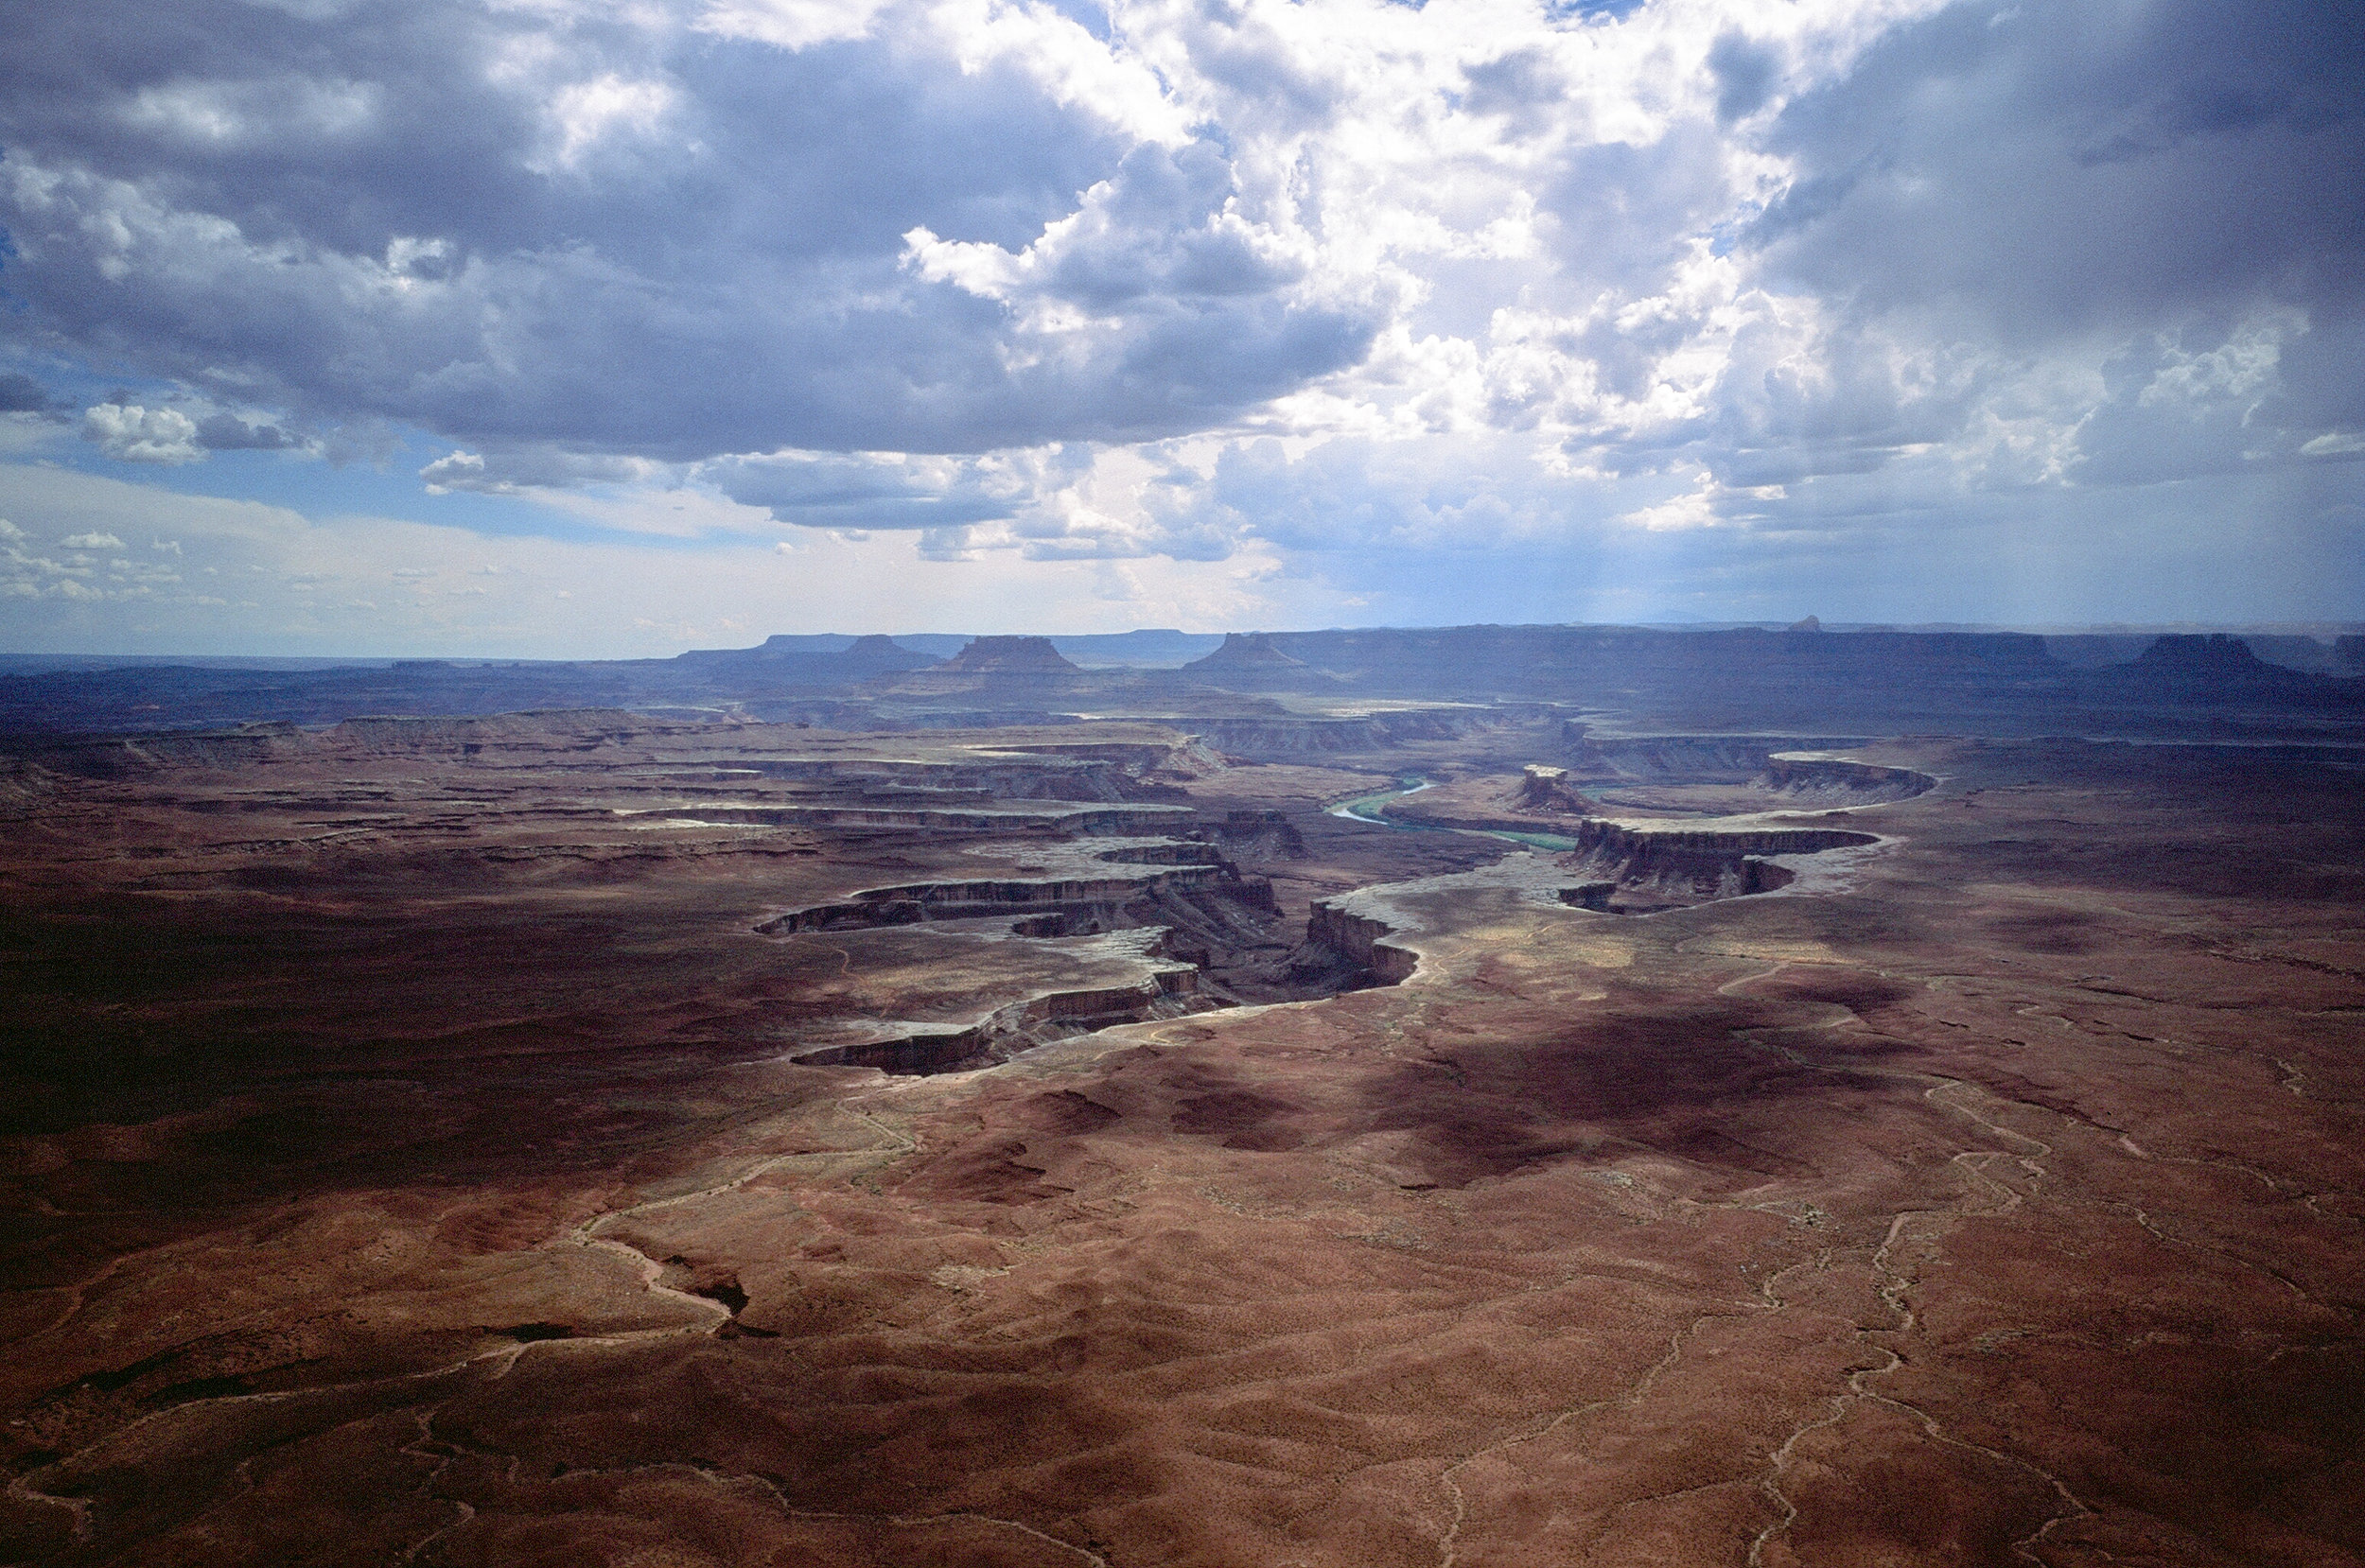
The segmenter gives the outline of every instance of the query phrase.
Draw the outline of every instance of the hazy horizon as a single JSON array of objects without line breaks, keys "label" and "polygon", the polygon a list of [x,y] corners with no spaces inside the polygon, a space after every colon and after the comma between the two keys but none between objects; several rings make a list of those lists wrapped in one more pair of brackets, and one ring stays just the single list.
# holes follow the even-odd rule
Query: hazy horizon
[{"label": "hazy horizon", "polygon": [[[303,668],[443,661],[469,664],[600,662],[606,659],[663,659],[700,650],[687,648],[658,653],[549,656],[464,651],[352,650],[302,653],[184,649],[135,653],[93,649],[0,650],[0,667],[33,668],[79,663],[165,664],[185,659],[206,664]],[[2129,638],[2199,635],[2310,639],[2329,648],[2335,638],[2365,635],[2365,620],[2285,622],[2086,622],[2043,624],[1825,622],[1815,629],[1825,633],[2006,634],[2052,637],[2102,636]],[[1082,633],[1024,629],[1016,632],[848,631],[784,634],[807,642],[850,644],[859,636],[883,636],[909,650],[948,656],[957,644],[986,636],[1042,636],[1071,653],[1081,647],[1160,634],[1204,643],[1208,652],[1233,635],[1310,636],[1335,633],[1444,631],[1460,627],[1363,624],[1317,627],[1262,627],[1213,632],[1173,627],[1134,627],[1117,631]],[[1789,629],[1791,622],[1698,620],[1656,622],[1464,623],[1461,626],[1492,625],[1566,626],[1580,629],[1680,632]],[[1103,663],[1154,668],[1182,660],[1103,659]],[[760,646],[766,638],[760,637],[732,648]],[[915,649],[914,643],[944,645]]]}]

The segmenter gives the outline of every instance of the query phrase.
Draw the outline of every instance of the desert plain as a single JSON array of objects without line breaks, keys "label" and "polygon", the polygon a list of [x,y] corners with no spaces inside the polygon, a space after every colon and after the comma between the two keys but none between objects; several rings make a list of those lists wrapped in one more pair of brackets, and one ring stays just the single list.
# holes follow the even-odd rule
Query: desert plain
[{"label": "desert plain", "polygon": [[25,1562],[1458,1568],[1554,1564],[2347,1564],[2365,1560],[2365,753],[2344,685],[2059,689],[2041,710],[1936,682],[1883,712],[1804,687],[1765,723],[1651,694],[1357,693],[1301,655],[1243,642],[1225,686],[1094,685],[1016,651],[881,682],[869,712],[579,708],[12,737],[0,785],[0,1040],[5,1042],[0,1559]]}]

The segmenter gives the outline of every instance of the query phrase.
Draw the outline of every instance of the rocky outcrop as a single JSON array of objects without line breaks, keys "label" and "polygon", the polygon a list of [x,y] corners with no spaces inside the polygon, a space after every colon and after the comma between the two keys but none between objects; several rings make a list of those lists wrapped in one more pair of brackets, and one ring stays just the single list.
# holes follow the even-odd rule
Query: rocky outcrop
[{"label": "rocky outcrop", "polygon": [[1835,758],[1774,756],[1769,758],[1762,773],[1754,780],[1768,790],[1796,801],[1830,804],[1862,805],[1912,798],[1936,786],[1936,778],[1912,769]]},{"label": "rocky outcrop", "polygon": [[1567,769],[1531,763],[1524,768],[1522,780],[1515,800],[1521,810],[1558,813],[1579,813],[1598,810],[1597,805],[1582,794],[1569,780]]},{"label": "rocky outcrop", "polygon": [[373,755],[421,754],[476,756],[491,748],[574,753],[653,735],[673,735],[696,725],[697,720],[665,720],[615,708],[548,709],[481,716],[368,715],[349,719],[319,734],[322,748]]},{"label": "rocky outcrop", "polygon": [[1210,835],[1234,859],[1251,861],[1299,861],[1307,858],[1308,851],[1302,834],[1283,811],[1275,810],[1235,810],[1229,812],[1223,823],[1210,830]]},{"label": "rocky outcrop", "polygon": [[1050,1040],[1156,1018],[1184,1016],[1206,1006],[1198,998],[1199,970],[1189,966],[1161,969],[1131,984],[1053,992],[1000,1008],[976,1024],[958,1030],[910,1034],[793,1053],[790,1058],[803,1065],[868,1067],[894,1075],[927,1075],[989,1067]]},{"label": "rocky outcrop", "polygon": [[1585,878],[1573,904],[1604,913],[1639,914],[1772,891],[1795,881],[1795,872],[1767,859],[1869,845],[1880,842],[1877,835],[1847,829],[1760,827],[1738,829],[1646,828],[1603,819],[1586,819],[1577,827],[1577,849],[1559,863]]},{"label": "rocky outcrop", "polygon": [[1598,913],[1615,913],[1611,901],[1617,892],[1618,884],[1610,880],[1582,883],[1562,889],[1559,894],[1562,902],[1569,906]]},{"label": "rocky outcrop", "polygon": [[974,832],[1041,829],[1070,833],[1103,834],[1185,829],[1197,820],[1192,808],[1142,805],[1080,806],[1062,810],[1047,804],[1039,808],[877,803],[748,805],[696,803],[634,814],[650,817],[691,815],[707,822],[780,827],[834,827],[920,828]]},{"label": "rocky outcrop", "polygon": [[1673,735],[1629,737],[1594,737],[1581,721],[1569,721],[1562,727],[1572,776],[1585,779],[1611,778],[1641,782],[1743,783],[1760,775],[1777,752],[1838,750],[1867,744],[1866,737],[1754,735]]},{"label": "rocky outcrop", "polygon": [[40,742],[30,748],[26,760],[58,775],[99,779],[131,777],[181,768],[229,770],[302,758],[324,749],[318,738],[289,723],[262,722],[219,730],[177,731],[118,737],[96,737]]},{"label": "rocky outcrop", "polygon": [[0,757],[0,817],[28,813],[47,802],[57,793],[58,780],[54,775],[38,766],[13,758]]},{"label": "rocky outcrop", "polygon": [[1411,977],[1417,968],[1418,955],[1410,950],[1385,941],[1394,928],[1371,915],[1354,913],[1328,899],[1310,906],[1306,945],[1342,956],[1348,963],[1368,973],[1373,984],[1396,984]]},{"label": "rocky outcrop", "polygon": [[[754,928],[764,934],[868,929],[936,921],[1011,915],[1059,918],[1058,934],[1165,925],[1234,927],[1238,909],[1268,916],[1276,911],[1270,882],[1245,876],[1211,844],[1165,839],[1141,839],[1076,845],[1064,857],[1078,867],[1106,868],[1098,874],[929,881],[865,889],[850,897],[782,912]],[[1038,922],[1028,934],[1048,934],[1056,929]],[[1115,869],[1121,865],[1145,868],[1128,876]]]},{"label": "rocky outcrop", "polygon": [[1840,828],[1773,827],[1736,828],[1642,828],[1597,817],[1580,822],[1575,835],[1581,852],[1620,854],[1673,852],[1766,855],[1813,853],[1834,848],[1859,846],[1878,842],[1877,834]]},{"label": "rocky outcrop", "polygon": [[1372,751],[1413,740],[1439,740],[1459,739],[1503,723],[1502,717],[1473,706],[1384,709],[1352,717],[1255,716],[1218,720],[1197,727],[1200,737],[1223,756],[1247,760],[1284,760],[1303,757]]},{"label": "rocky outcrop", "polygon": [[845,805],[957,805],[965,800],[1172,801],[1180,798],[1174,784],[1221,770],[1221,758],[1191,738],[1154,730],[1149,740],[1076,743],[1028,740],[1005,746],[955,745],[934,748],[936,756],[776,756],[751,746],[742,755],[723,758],[743,774],[807,786],[841,798]]},{"label": "rocky outcrop", "polygon": [[1080,741],[1077,742],[1033,741],[990,752],[980,747],[979,756],[1008,755],[1029,757],[1053,757],[1112,764],[1138,775],[1154,774],[1180,778],[1202,777],[1224,769],[1223,758],[1196,736],[1180,736],[1166,741]]},{"label": "rocky outcrop", "polygon": [[[1867,744],[1864,738],[1740,735],[1681,735],[1601,738],[1590,735],[1583,723],[1571,721],[1562,726],[1570,779],[1582,779],[1613,807],[1682,811],[1688,809],[1683,797],[1666,793],[1668,787],[1742,786],[1789,804],[1861,806],[1910,798],[1936,786],[1936,778],[1914,770],[1823,755]],[[1750,811],[1747,793],[1732,792],[1717,797],[1719,811]]]}]

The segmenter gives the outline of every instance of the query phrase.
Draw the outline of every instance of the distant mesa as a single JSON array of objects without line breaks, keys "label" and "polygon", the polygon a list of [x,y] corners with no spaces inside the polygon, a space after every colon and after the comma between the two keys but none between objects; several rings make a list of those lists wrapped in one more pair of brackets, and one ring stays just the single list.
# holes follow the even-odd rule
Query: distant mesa
[{"label": "distant mesa", "polygon": [[2175,634],[2159,636],[2131,664],[2100,672],[2105,679],[2116,676],[2120,684],[2184,698],[2202,696],[2221,699],[2289,684],[2303,686],[2324,677],[2305,676],[2261,661],[2241,637],[2223,634]]},{"label": "distant mesa", "polygon": [[1818,617],[1811,614],[1787,627],[1788,632],[1800,633],[1814,633],[1821,632],[1823,628]]},{"label": "distant mesa", "polygon": [[2298,671],[2260,659],[2242,637],[2225,634],[2172,634],[2160,636],[2131,662],[2087,672],[2081,683],[2089,699],[2155,702],[2177,706],[2261,703],[2353,708],[2365,702],[2365,691],[2356,680]]},{"label": "distant mesa", "polygon": [[1110,677],[1086,671],[1061,655],[1048,638],[1041,636],[980,636],[970,641],[955,657],[927,669],[880,679],[868,688],[884,697],[932,699],[987,694],[998,703],[1033,703],[1101,688]]},{"label": "distant mesa", "polygon": [[1228,635],[1216,652],[1183,666],[1181,672],[1184,677],[1237,690],[1255,690],[1270,688],[1302,689],[1332,683],[1334,678],[1282,650],[1268,633],[1236,633]]},{"label": "distant mesa", "polygon": [[2160,635],[2136,661],[2139,666],[2157,671],[2253,678],[2266,674],[2266,668],[2242,638],[2225,634],[2193,635]]},{"label": "distant mesa", "polygon": [[937,672],[948,675],[996,676],[1078,676],[1084,671],[1060,653],[1047,636],[981,636],[972,640],[960,653],[941,666]]},{"label": "distant mesa", "polygon": [[841,637],[777,634],[756,648],[694,651],[681,654],[676,662],[748,670],[799,684],[841,686],[876,676],[932,668],[942,661],[904,648],[884,634]]},{"label": "distant mesa", "polygon": [[1236,665],[1263,668],[1282,667],[1293,669],[1306,668],[1304,662],[1281,651],[1273,642],[1270,635],[1262,633],[1227,634],[1223,643],[1216,652],[1194,663],[1195,669]]},{"label": "distant mesa", "polygon": [[865,671],[895,671],[930,668],[940,661],[928,654],[902,648],[886,635],[867,635],[859,637],[836,657],[848,666]]},{"label": "distant mesa", "polygon": [[361,715],[445,716],[584,707],[852,727],[945,722],[953,711],[1034,723],[1079,706],[1192,717],[1218,749],[1250,753],[1377,744],[1375,726],[1405,741],[1414,725],[1453,727],[1441,710],[1373,709],[1358,717],[1277,725],[1271,698],[1293,694],[1491,705],[1539,702],[1649,710],[1699,735],[1802,733],[1845,715],[1853,725],[1919,725],[1938,713],[1972,711],[2043,732],[2128,708],[2120,723],[2153,724],[2162,710],[2230,706],[2365,711],[2365,637],[2274,633],[2164,636],[2122,627],[2062,635],[1948,630],[1837,631],[1808,616],[1796,636],[1773,625],[1695,631],[1586,625],[1383,628],[1209,635],[1165,630],[1076,637],[780,634],[752,647],[694,651],[671,658],[514,663],[469,660],[209,662],[0,659],[0,732],[142,734],[272,720],[317,727]]}]

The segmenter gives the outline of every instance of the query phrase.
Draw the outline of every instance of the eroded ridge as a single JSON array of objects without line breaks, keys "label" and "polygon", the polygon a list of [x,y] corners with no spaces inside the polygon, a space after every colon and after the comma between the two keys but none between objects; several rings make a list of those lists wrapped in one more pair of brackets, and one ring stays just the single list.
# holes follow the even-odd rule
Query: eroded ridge
[{"label": "eroded ridge", "polygon": [[[877,1018],[836,1018],[807,1025],[790,1058],[808,1065],[872,1067],[893,1074],[928,1074],[990,1067],[1037,1046],[1125,1023],[1173,1019],[1230,1006],[1316,999],[1400,981],[1411,972],[1409,954],[1371,940],[1378,929],[1316,900],[1301,925],[1280,910],[1270,880],[1244,872],[1233,852],[1284,862],[1306,858],[1304,837],[1279,811],[1236,810],[1190,838],[1082,838],[1057,843],[1027,842],[1019,852],[1023,878],[961,878],[880,887],[776,914],[754,927],[758,932],[794,942],[920,929],[975,950],[1016,937],[1090,967],[1098,978],[1087,984],[1050,984],[946,1028]],[[1000,856],[1009,847],[987,845],[970,852]]]},{"label": "eroded ridge", "polygon": [[[1488,891],[1537,904],[1620,915],[1648,914],[1791,886],[1798,873],[1779,859],[1879,845],[1879,835],[1843,829],[1764,827],[1653,830],[1585,819],[1573,853],[1547,858],[1523,850],[1476,871],[1364,889],[1311,903],[1302,933],[1288,941],[1269,881],[1247,876],[1211,842],[1170,839],[1082,839],[1030,850],[1032,878],[899,884],[780,913],[755,928],[772,936],[991,923],[990,931],[962,931],[974,941],[1006,935],[1070,942],[1079,956],[1137,965],[1137,974],[1113,983],[1044,989],[950,1029],[878,1022],[848,1039],[805,1044],[790,1055],[807,1065],[861,1066],[904,1075],[987,1068],[1047,1042],[1126,1023],[1176,1018],[1247,1002],[1307,1000],[1411,979],[1419,954],[1406,939],[1423,930],[1422,905]],[[1268,820],[1235,816],[1226,826],[1235,834],[1270,833]]]},{"label": "eroded ridge", "polygon": [[1227,925],[1242,911],[1275,913],[1270,883],[1246,875],[1215,845],[1167,838],[1087,838],[1029,850],[1025,863],[1036,875],[997,879],[956,879],[865,889],[842,899],[784,911],[755,927],[765,934],[865,930],[918,923],[1010,915],[1029,917],[1022,935],[1065,935],[1137,927],[1185,903],[1197,908],[1204,920]]},{"label": "eroded ridge", "polygon": [[1879,845],[1882,835],[1848,828],[1724,824],[1713,828],[1674,828],[1588,818],[1579,821],[1574,833],[1576,847],[1560,864],[1584,880],[1565,897],[1582,907],[1603,913],[1642,914],[1776,891],[1797,883],[1803,868],[1802,858]]}]

